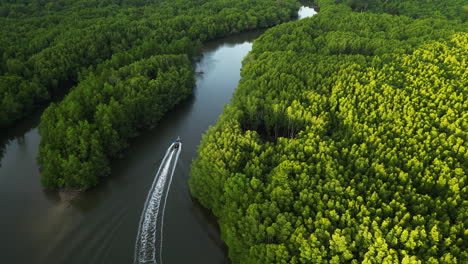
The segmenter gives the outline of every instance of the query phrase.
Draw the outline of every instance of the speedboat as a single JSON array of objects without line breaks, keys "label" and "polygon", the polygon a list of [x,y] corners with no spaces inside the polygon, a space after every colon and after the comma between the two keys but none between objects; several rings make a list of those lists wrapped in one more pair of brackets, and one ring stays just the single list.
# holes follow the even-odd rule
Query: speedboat
[{"label": "speedboat", "polygon": [[176,141],[173,142],[174,146],[174,149],[180,148],[179,147],[181,143],[181,140],[179,135],[176,140]]}]

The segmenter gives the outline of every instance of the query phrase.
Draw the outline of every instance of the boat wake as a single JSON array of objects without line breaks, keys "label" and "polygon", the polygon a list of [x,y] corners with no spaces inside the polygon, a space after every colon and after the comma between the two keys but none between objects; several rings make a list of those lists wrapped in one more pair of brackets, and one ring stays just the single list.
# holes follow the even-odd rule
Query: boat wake
[{"label": "boat wake", "polygon": [[183,145],[179,142],[175,142],[168,148],[159,168],[147,197],[143,211],[141,216],[140,223],[136,240],[134,262],[136,264],[151,264],[162,263],[162,250],[163,232],[164,212],[168,194],[177,162]]}]

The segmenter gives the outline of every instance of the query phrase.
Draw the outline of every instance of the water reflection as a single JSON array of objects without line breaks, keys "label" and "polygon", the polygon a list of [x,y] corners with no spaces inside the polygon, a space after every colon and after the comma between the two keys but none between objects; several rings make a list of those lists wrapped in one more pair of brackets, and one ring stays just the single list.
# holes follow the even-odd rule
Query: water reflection
[{"label": "water reflection", "polygon": [[[225,243],[219,240],[219,235],[220,231],[219,226],[217,222],[217,218],[212,214],[212,212],[201,205],[198,200],[192,198],[192,205],[191,209],[192,213],[199,224],[201,228],[203,228],[212,242],[217,245],[220,251],[224,252],[226,257],[223,263],[229,263],[227,256],[228,256],[228,249]],[[210,225],[206,225],[207,222]]]},{"label": "water reflection", "polygon": [[[26,133],[38,126],[40,119],[41,110],[36,112],[27,118],[18,122],[14,127],[5,128],[0,131],[0,167],[1,169],[3,159],[6,152],[7,146],[11,144],[15,146],[24,146],[26,143],[25,137]],[[37,144],[39,142],[32,142],[33,144]]]}]

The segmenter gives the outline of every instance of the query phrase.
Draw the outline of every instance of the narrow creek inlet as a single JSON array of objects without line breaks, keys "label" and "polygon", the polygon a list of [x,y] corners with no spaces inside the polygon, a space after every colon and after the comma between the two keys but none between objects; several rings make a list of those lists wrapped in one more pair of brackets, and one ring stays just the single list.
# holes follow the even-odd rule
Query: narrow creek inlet
[{"label": "narrow creek inlet", "polygon": [[[122,158],[114,161],[112,167],[112,176],[97,188],[85,193],[72,193],[62,194],[44,191],[40,184],[39,170],[36,160],[40,138],[37,129],[39,113],[24,121],[15,129],[0,133],[0,261],[4,263],[133,263],[135,241],[141,214],[148,192],[168,145],[178,136],[182,138],[183,146],[167,200],[164,222],[164,241],[162,255],[163,263],[228,263],[227,250],[221,239],[215,219],[191,197],[187,183],[191,162],[196,155],[196,150],[202,135],[210,125],[214,125],[224,106],[229,101],[240,78],[241,61],[251,49],[252,43],[263,31],[253,31],[206,43],[203,49],[201,60],[196,64],[197,80],[193,96],[165,116],[154,129],[146,131],[131,141]],[[299,19],[316,14],[311,8],[304,7],[300,10]]]}]

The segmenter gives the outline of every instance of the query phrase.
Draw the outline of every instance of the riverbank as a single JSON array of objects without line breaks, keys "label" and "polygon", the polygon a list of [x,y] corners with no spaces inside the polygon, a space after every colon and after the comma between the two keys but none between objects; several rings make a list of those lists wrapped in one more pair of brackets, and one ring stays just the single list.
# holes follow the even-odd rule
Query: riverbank
[{"label": "riverbank", "polygon": [[467,52],[462,44],[467,42],[466,26],[459,21],[440,18],[419,19],[367,12],[353,12],[351,7],[331,0],[323,0],[320,14],[311,19],[282,24],[269,30],[256,40],[251,53],[242,70],[242,77],[232,99],[217,122],[204,136],[199,149],[199,157],[193,162],[190,181],[191,193],[218,217],[223,239],[229,247],[229,256],[233,263],[322,263],[373,262],[456,263],[467,256],[463,251],[464,210],[462,189],[466,180],[466,161],[459,153],[462,142],[454,139],[466,136],[463,120],[466,114],[463,108],[464,80]]},{"label": "riverbank", "polygon": [[163,258],[165,263],[189,263],[195,261],[208,264],[229,263],[224,242],[220,239],[219,228],[212,214],[191,197],[187,184],[191,162],[197,155],[196,150],[202,135],[208,127],[215,124],[225,104],[229,102],[240,77],[241,61],[251,49],[252,44],[264,31],[252,31],[221,39],[206,42],[202,50],[202,59],[195,64],[195,72],[205,72],[196,76],[196,86],[192,97],[161,119],[157,128],[143,131],[138,137],[131,139],[122,157],[111,162],[112,173],[107,181],[92,190],[68,196],[42,190],[36,159],[40,137],[36,128],[39,121],[39,115],[23,122],[24,126],[9,132],[4,141],[4,156],[0,160],[0,209],[7,216],[0,219],[2,238],[0,242],[0,260],[6,263],[41,263],[100,264],[104,263],[127,264],[133,261],[135,239],[141,213],[148,190],[167,147],[177,136],[181,136],[184,145],[168,198],[165,216]]}]

